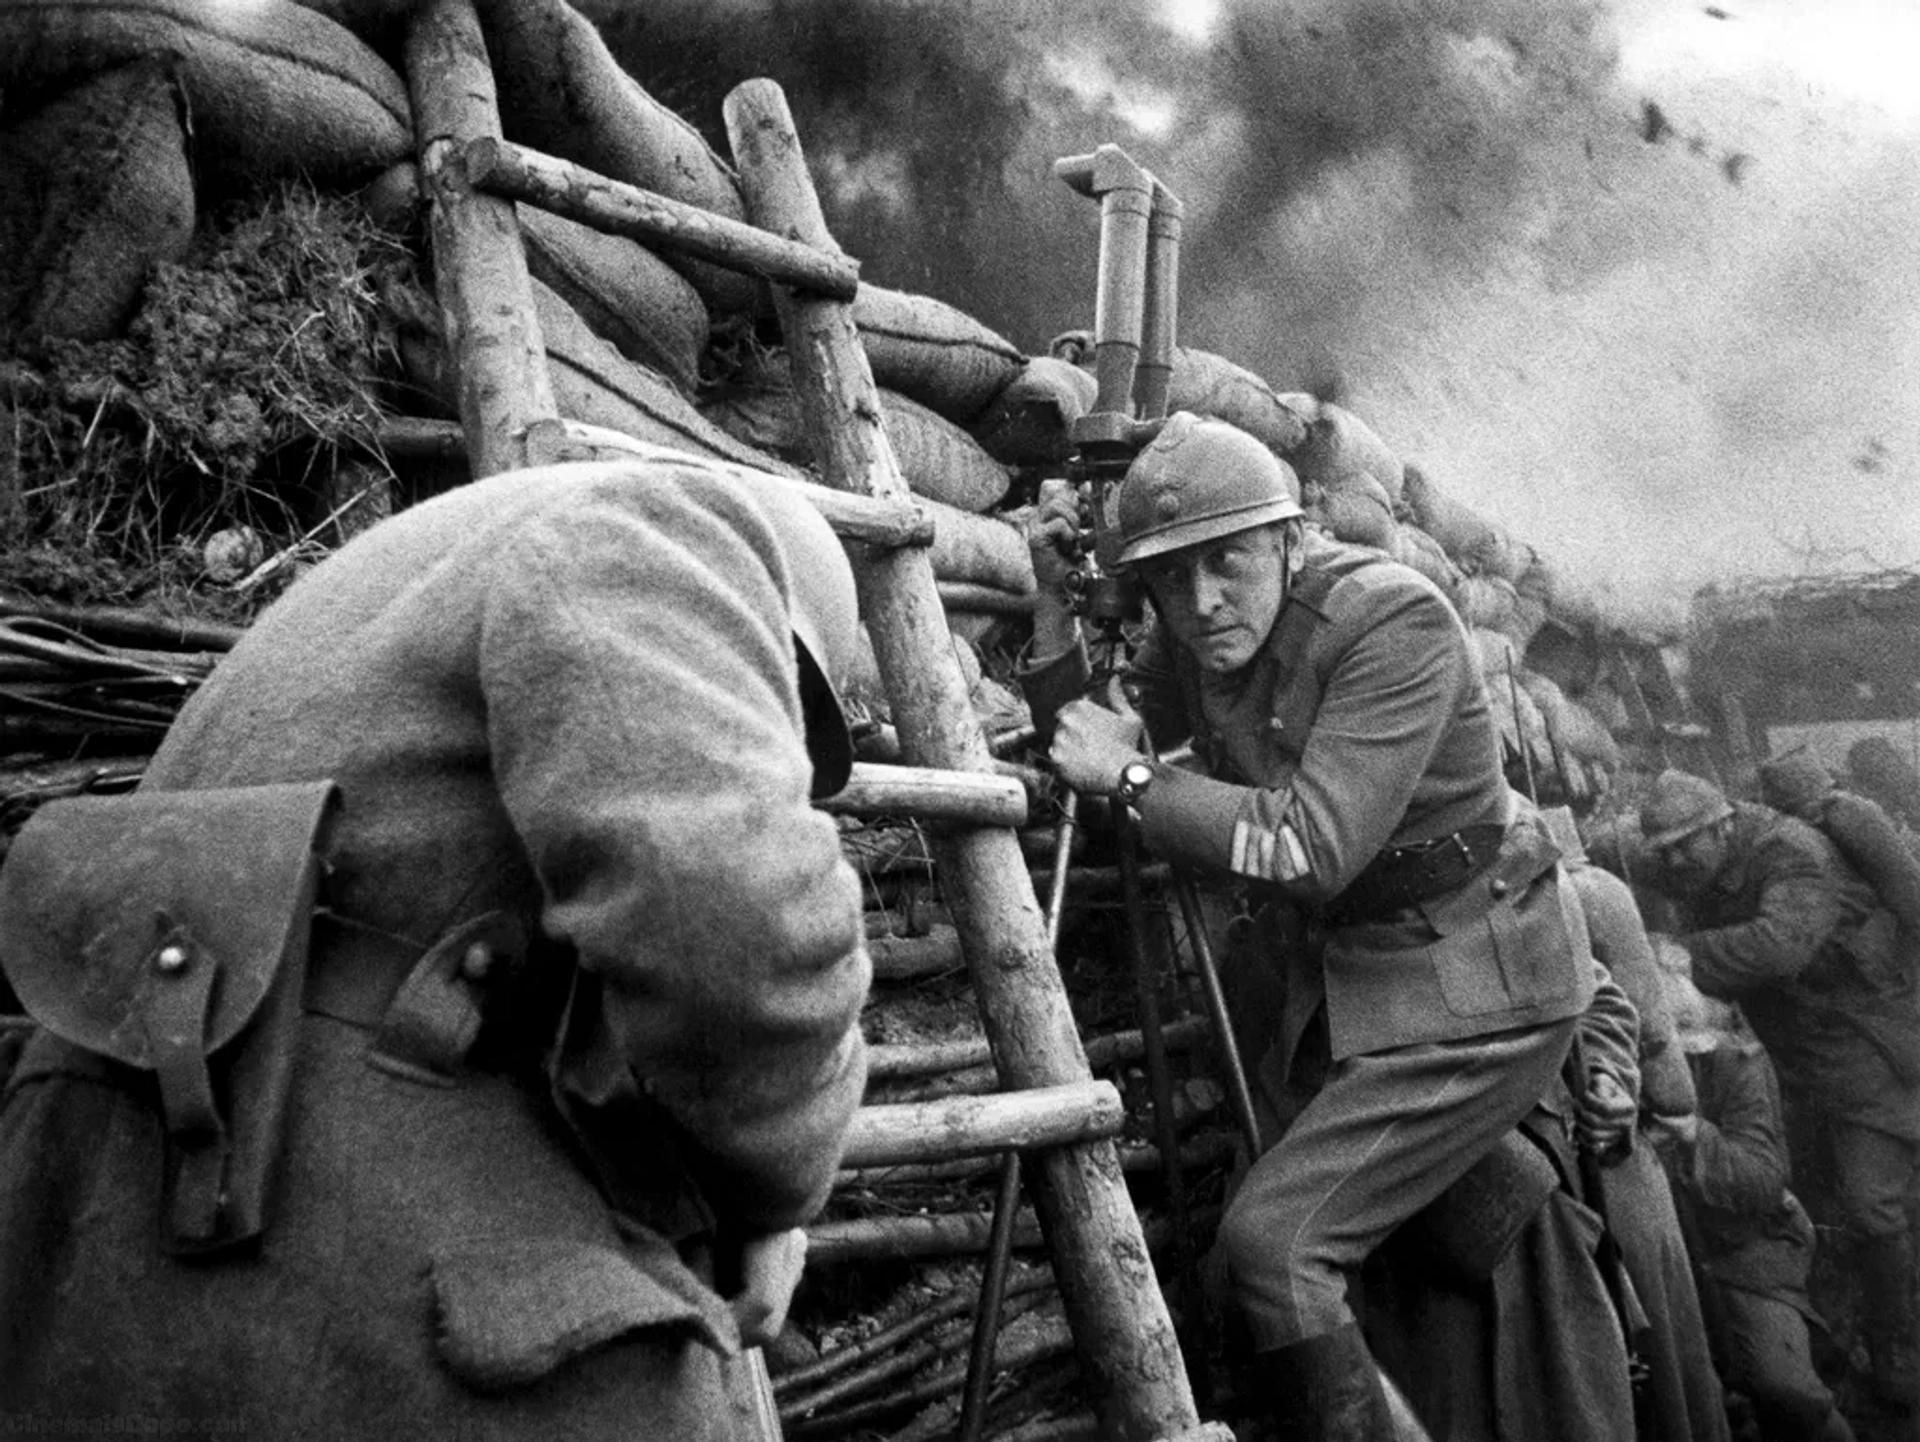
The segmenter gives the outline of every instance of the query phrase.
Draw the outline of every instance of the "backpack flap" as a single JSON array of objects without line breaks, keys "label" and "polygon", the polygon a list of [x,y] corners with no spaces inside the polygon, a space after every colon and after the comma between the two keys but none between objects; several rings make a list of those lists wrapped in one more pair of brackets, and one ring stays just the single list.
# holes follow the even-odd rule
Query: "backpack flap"
[{"label": "backpack flap", "polygon": [[[168,1136],[168,1229],[174,1251],[199,1251],[247,1239],[261,1228],[266,1177],[284,1114],[311,912],[321,872],[316,846],[336,791],[323,782],[63,800],[43,806],[16,838],[0,871],[0,964],[25,1009],[47,1030],[70,1044],[153,1076]],[[209,1063],[245,1033],[250,1041],[217,1070]]]}]

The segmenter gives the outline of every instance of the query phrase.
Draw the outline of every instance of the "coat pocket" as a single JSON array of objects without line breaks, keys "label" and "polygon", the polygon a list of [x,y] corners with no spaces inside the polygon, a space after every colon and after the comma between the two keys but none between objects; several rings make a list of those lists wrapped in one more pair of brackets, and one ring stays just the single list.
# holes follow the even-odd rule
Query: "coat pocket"
[{"label": "coat pocket", "polygon": [[591,1350],[639,1333],[661,1342],[704,1344],[728,1356],[739,1350],[738,1334],[727,1307],[661,1242],[625,1250],[612,1244],[565,1238],[480,1239],[442,1249],[432,1260],[432,1283],[439,1318],[438,1347],[442,1360],[462,1383],[481,1392],[499,1392],[529,1385]]},{"label": "coat pocket", "polygon": [[1438,937],[1425,948],[1446,1006],[1455,1016],[1470,1017],[1535,1009],[1571,996],[1578,984],[1576,961],[1588,952],[1583,923],[1571,909],[1571,896],[1555,869],[1503,895],[1486,897],[1484,905],[1432,920]]}]

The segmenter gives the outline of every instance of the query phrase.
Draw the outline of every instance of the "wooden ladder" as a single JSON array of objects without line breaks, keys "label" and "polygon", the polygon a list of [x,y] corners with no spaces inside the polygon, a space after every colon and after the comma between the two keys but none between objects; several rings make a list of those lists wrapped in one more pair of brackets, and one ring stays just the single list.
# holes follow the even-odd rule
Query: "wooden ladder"
[{"label": "wooden ladder", "polygon": [[[1015,784],[996,774],[954,652],[927,547],[932,526],[907,487],[885,433],[874,380],[849,310],[858,274],[828,233],[783,93],[769,80],[748,81],[729,95],[723,111],[751,225],[728,220],[508,144],[502,136],[492,72],[472,0],[430,0],[414,13],[405,54],[440,307],[457,378],[460,422],[474,477],[565,459],[678,454],[560,419],[552,394],[514,202],[533,203],[597,227],[759,275],[771,282],[806,429],[816,442],[820,486],[742,470],[755,485],[800,485],[839,535],[866,543],[855,571],[879,670],[908,771],[863,767],[855,783],[893,787],[893,795],[986,797],[987,818],[929,835],[994,1060],[1007,1091],[996,1099],[971,1099],[960,1123],[931,1103],[908,1119],[907,1132],[945,1125],[972,1151],[1033,1149],[1029,1182],[1080,1363],[1105,1435],[1131,1442],[1232,1442],[1229,1428],[1200,1422],[1173,1325],[1112,1142],[1122,1119],[1117,1092],[1093,1078],[1015,830],[1019,817],[994,815],[991,794]],[[888,1157],[902,1107],[864,1108],[850,1145],[850,1162]],[[750,1389],[745,1425],[773,1438],[779,1428],[764,1388]]]}]

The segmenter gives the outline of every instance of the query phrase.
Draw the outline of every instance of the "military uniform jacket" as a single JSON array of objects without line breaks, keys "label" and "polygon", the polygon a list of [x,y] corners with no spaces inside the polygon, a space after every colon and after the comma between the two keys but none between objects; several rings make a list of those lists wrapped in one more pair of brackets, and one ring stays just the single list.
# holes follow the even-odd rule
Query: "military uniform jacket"
[{"label": "military uniform jacket", "polygon": [[1736,802],[1727,863],[1705,887],[1679,899],[1684,929],[1677,938],[1692,957],[1694,981],[1703,991],[1738,1003],[1789,1089],[1856,1123],[1912,1139],[1920,1138],[1920,1025],[1910,984],[1903,979],[1893,917],[1866,881],[1846,865],[1831,842],[1811,826],[1762,806]]},{"label": "military uniform jacket", "polygon": [[1699,1098],[1699,1130],[1693,1147],[1674,1149],[1669,1163],[1679,1202],[1689,1219],[1689,1238],[1699,1270],[1714,1282],[1808,1308],[1807,1284],[1815,1235],[1812,1223],[1788,1188],[1789,1168],[1776,1075],[1763,1049],[1754,1042],[1726,1041],[1713,1051],[1688,1057]]},{"label": "military uniform jacket", "polygon": [[[830,820],[813,808],[787,608],[792,586],[767,510],[735,481],[669,467],[592,467],[501,475],[416,506],[354,540],[275,602],[186,707],[147,774],[144,789],[175,790],[332,778],[341,793],[326,896],[351,964],[357,935],[416,949],[476,911],[508,909],[544,938],[533,961],[570,1002],[564,1038],[548,1005],[489,1018],[526,1066],[478,1067],[444,1088],[369,1067],[367,1032],[328,1015],[306,1015],[272,1211],[257,1255],[187,1264],[157,1253],[158,1130],[142,1093],[41,1036],[27,1046],[0,1111],[0,1409],[192,1420],[260,1436],[728,1437],[731,1425],[716,1380],[732,1321],[685,1248],[804,1223],[825,1199],[865,1077],[858,1017],[869,978],[857,887]],[[625,1099],[617,1127],[596,1136],[568,1122]]]},{"label": "military uniform jacket", "polygon": [[1638,1019],[1637,1044],[1643,1108],[1657,1115],[1684,1115],[1697,1110],[1692,1077],[1677,1040],[1675,1024],[1663,993],[1652,945],[1629,886],[1614,874],[1581,859],[1568,866],[1569,879],[1581,901],[1594,955],[1630,1001]]},{"label": "military uniform jacket", "polygon": [[[1371,551],[1309,535],[1307,557],[1263,651],[1243,671],[1223,676],[1202,672],[1162,628],[1149,632],[1136,659],[1137,704],[1156,745],[1164,750],[1191,738],[1203,772],[1161,766],[1139,809],[1146,843],[1172,859],[1241,878],[1255,893],[1316,906],[1336,898],[1384,848],[1432,840],[1480,823],[1508,824],[1507,839],[1493,873],[1388,921],[1335,927],[1327,940],[1323,976],[1297,966],[1292,1011],[1302,990],[1323,988],[1335,1058],[1427,1041],[1464,1038],[1578,1015],[1591,997],[1593,972],[1583,924],[1538,817],[1516,820],[1482,679],[1461,622],[1441,593],[1420,575]],[[1069,658],[1029,685],[1038,721],[1075,675]]]}]

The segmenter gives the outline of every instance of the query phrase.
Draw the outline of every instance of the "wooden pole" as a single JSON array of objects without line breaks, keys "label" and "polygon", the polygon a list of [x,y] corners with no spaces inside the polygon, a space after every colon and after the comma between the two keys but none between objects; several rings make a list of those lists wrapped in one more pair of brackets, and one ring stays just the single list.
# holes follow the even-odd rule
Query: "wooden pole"
[{"label": "wooden pole", "polygon": [[473,191],[462,159],[470,143],[502,134],[494,82],[473,0],[426,0],[414,13],[406,39],[406,62],[423,190],[430,199],[430,233],[436,290],[457,375],[459,415],[467,437],[471,471],[476,479],[529,465],[528,432],[534,422],[557,416],[517,219],[511,201]]},{"label": "wooden pole", "polygon": [[1104,1080],[978,1097],[957,1097],[928,1102],[864,1106],[857,1111],[847,1141],[843,1165],[854,1167],[921,1162],[1014,1149],[1042,1147],[1119,1135],[1126,1123],[1125,1108],[1117,1088]]},{"label": "wooden pole", "polygon": [[[869,1050],[879,1069],[870,1064],[869,1087],[876,1082],[892,1082],[891,1092],[919,1087],[940,1088],[921,1096],[895,1096],[899,1100],[931,1100],[934,1096],[963,1093],[982,1094],[999,1089],[999,1075],[983,1042],[940,1043],[926,1048],[904,1045],[880,1046]],[[1146,1054],[1144,1034],[1138,1029],[1098,1035],[1083,1043],[1090,1068],[1098,1070],[1139,1060]],[[1187,1049],[1204,1040],[1211,1033],[1207,1018],[1183,1016],[1163,1027],[1163,1045],[1168,1052]],[[951,1065],[936,1065],[951,1058]]]},{"label": "wooden pole", "polygon": [[[972,1310],[977,1298],[958,1286],[942,1298],[918,1308],[902,1320],[857,1341],[848,1342],[799,1367],[782,1373],[774,1382],[775,1394],[783,1397],[819,1385]],[[1043,1270],[1033,1270],[1009,1286],[1008,1297],[1020,1297],[1052,1286],[1050,1274]]]},{"label": "wooden pole", "polygon": [[[904,1260],[984,1252],[989,1239],[991,1218],[985,1213],[964,1213],[868,1217],[815,1223],[807,1229],[809,1241],[807,1259],[810,1266],[879,1259]],[[1044,1245],[1038,1221],[1032,1209],[1021,1208],[1016,1221],[1014,1246],[1032,1248]]]},{"label": "wooden pole", "polygon": [[604,233],[640,240],[651,248],[668,250],[824,296],[851,301],[858,287],[858,265],[844,255],[830,254],[633,185],[618,182],[571,163],[492,137],[471,142],[464,157],[472,186],[515,201],[526,202]]},{"label": "wooden pole", "polygon": [[[1198,1417],[1167,1307],[1111,1141],[1050,1149],[1035,1156],[1030,1189],[1044,1226],[1081,1366],[1111,1437],[1140,1442],[1189,1430]],[[1000,1072],[1009,1087],[1028,1088],[1085,1082],[1091,1075],[1016,834],[1008,829],[973,829],[930,839]],[[858,569],[868,623],[904,756],[910,764],[965,770],[988,770],[990,757],[952,649],[929,558],[923,551],[896,551],[867,557]],[[775,288],[775,297],[804,422],[819,447],[818,470],[829,485],[882,497],[903,497],[909,493],[884,432],[872,374],[847,306]],[[733,90],[723,108],[750,219],[767,229],[831,252],[837,250],[826,227],[783,93],[770,81],[754,79]]]},{"label": "wooden pole", "polygon": [[[932,513],[915,499],[902,503],[849,493],[774,472],[761,471],[711,457],[693,455],[606,428],[560,418],[537,421],[528,428],[527,450],[532,461],[539,464],[579,460],[615,460],[630,458],[694,466],[727,475],[749,486],[787,486],[806,498],[841,538],[882,547],[931,546],[936,527]],[[394,417],[383,421],[376,437],[381,450],[391,458],[464,461],[468,455],[465,435],[459,424],[422,418]]]},{"label": "wooden pole", "polygon": [[[935,926],[925,937],[893,936],[874,938],[868,942],[875,981],[912,981],[959,971],[966,966],[958,932],[950,926]],[[982,1086],[982,1091],[995,1089]]]},{"label": "wooden pole", "polygon": [[1018,827],[1027,824],[1027,790],[1018,779],[992,772],[960,771],[855,762],[845,788],[817,804],[822,811],[861,817],[898,817],[980,826]]},{"label": "wooden pole", "polygon": [[[815,1223],[808,1227],[808,1264],[826,1266],[866,1260],[911,1260],[929,1257],[977,1254],[986,1251],[992,1220],[985,1212],[875,1216]],[[1018,1248],[1052,1247],[1050,1240],[1044,1242],[1038,1218],[1033,1210],[1022,1208],[1015,1224],[1014,1245]],[[1201,1207],[1194,1209],[1189,1222],[1197,1234],[1206,1234],[1218,1226],[1221,1208]],[[1168,1227],[1164,1219],[1152,1218],[1141,1230],[1141,1246],[1164,1246]]]}]

